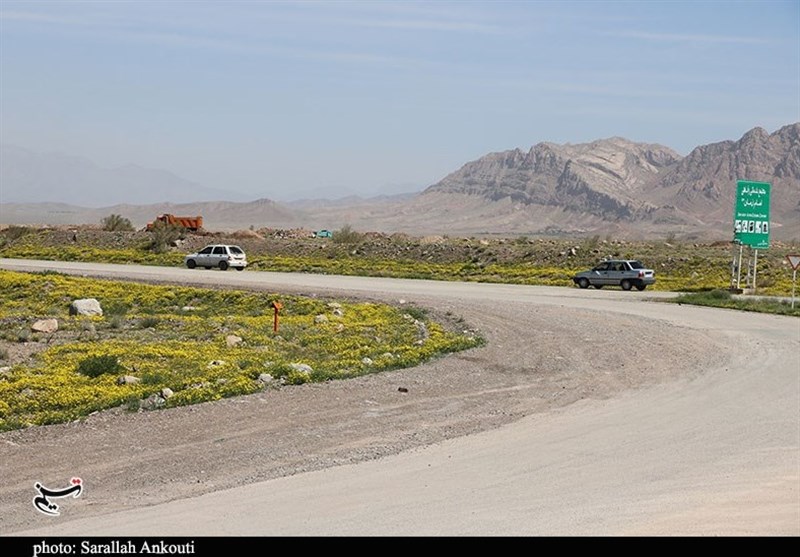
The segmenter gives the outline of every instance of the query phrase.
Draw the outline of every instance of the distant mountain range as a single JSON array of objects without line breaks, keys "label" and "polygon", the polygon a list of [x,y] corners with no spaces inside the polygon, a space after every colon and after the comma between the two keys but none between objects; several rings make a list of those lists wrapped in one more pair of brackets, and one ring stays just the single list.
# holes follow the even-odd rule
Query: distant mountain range
[{"label": "distant mountain range", "polygon": [[129,204],[146,204],[164,202],[174,203],[219,200],[244,201],[250,198],[234,192],[214,189],[183,179],[168,171],[129,165],[112,168],[103,168],[85,158],[57,153],[39,153],[4,143],[0,148],[0,203],[27,203],[41,201],[67,204],[86,207],[102,207],[117,204],[123,200]]},{"label": "distant mountain range", "polygon": [[[752,129],[739,139],[699,146],[684,157],[662,145],[637,143],[617,137],[579,144],[538,143],[525,152],[519,149],[489,154],[468,163],[420,193],[366,199],[316,200],[279,204],[271,201],[196,203],[178,205],[156,204],[145,206],[135,203],[91,209],[68,205],[10,203],[8,192],[36,182],[6,170],[3,160],[0,187],[0,223],[47,222],[54,224],[96,222],[112,212],[122,214],[141,226],[161,212],[203,216],[208,229],[235,229],[249,227],[335,229],[349,223],[354,229],[419,234],[512,234],[579,235],[596,234],[641,238],[669,235],[690,238],[731,239],[735,185],[738,179],[772,183],[771,210],[772,232],[774,239],[800,239],[800,122],[783,127],[771,134],[760,128]],[[160,184],[159,189],[186,185],[178,178],[164,172],[175,181]],[[152,172],[147,175],[153,184],[159,175]],[[78,189],[79,179],[70,178],[69,183]]]}]

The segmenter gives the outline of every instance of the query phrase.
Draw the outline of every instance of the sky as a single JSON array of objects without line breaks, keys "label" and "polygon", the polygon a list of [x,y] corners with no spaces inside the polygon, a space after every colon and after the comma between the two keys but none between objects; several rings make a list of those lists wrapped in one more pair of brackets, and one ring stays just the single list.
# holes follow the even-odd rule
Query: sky
[{"label": "sky", "polygon": [[208,187],[282,201],[311,197],[369,196],[421,190],[482,155],[546,142],[576,144],[616,136],[638,142],[662,144],[685,156],[696,146],[738,138],[757,125],[771,132],[800,120],[800,0],[774,1],[378,1],[69,1],[0,1],[0,142],[40,152],[55,152],[84,157],[103,167],[136,165],[167,170]]}]

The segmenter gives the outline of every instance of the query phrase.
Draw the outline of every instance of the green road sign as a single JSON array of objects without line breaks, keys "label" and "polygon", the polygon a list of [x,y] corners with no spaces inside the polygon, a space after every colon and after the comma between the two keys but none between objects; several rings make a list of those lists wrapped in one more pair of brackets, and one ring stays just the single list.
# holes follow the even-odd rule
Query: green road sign
[{"label": "green road sign", "polygon": [[770,227],[769,218],[770,190],[771,185],[767,183],[744,181],[738,181],[734,217],[734,239],[740,243],[755,249],[769,249],[769,231]]}]

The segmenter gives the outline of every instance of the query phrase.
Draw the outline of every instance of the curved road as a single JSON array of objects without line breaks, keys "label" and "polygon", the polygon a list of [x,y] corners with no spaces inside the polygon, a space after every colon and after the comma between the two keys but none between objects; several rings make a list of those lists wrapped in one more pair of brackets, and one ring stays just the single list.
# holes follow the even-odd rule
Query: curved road
[{"label": "curved road", "polygon": [[[240,273],[132,266],[0,260],[0,268],[18,270],[52,270],[86,275],[196,284],[221,284],[299,292],[333,292],[394,299],[405,298],[442,303],[467,315],[477,303],[483,308],[514,306],[516,314],[544,308],[556,314],[560,309],[594,320],[601,314],[610,328],[616,319],[632,320],[643,328],[662,322],[701,342],[712,339],[725,352],[703,369],[684,369],[669,381],[622,392],[603,400],[586,399],[543,413],[535,413],[490,430],[447,440],[371,461],[332,467],[139,508],[39,526],[15,533],[29,535],[664,535],[800,535],[800,319],[646,302],[668,294],[444,282],[248,272]],[[514,319],[515,312],[500,309],[491,319]],[[576,334],[583,327],[580,319],[573,324]],[[536,351],[534,345],[517,349]]]}]

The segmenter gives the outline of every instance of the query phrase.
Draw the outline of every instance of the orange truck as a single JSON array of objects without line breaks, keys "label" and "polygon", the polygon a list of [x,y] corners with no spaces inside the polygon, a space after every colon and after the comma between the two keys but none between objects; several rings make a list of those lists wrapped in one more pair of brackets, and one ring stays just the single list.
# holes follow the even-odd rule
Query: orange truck
[{"label": "orange truck", "polygon": [[180,226],[190,231],[197,231],[203,227],[203,220],[202,216],[187,217],[185,216],[177,216],[170,214],[161,214],[153,222],[147,224],[147,230],[151,230],[157,222],[161,222],[170,225]]}]

